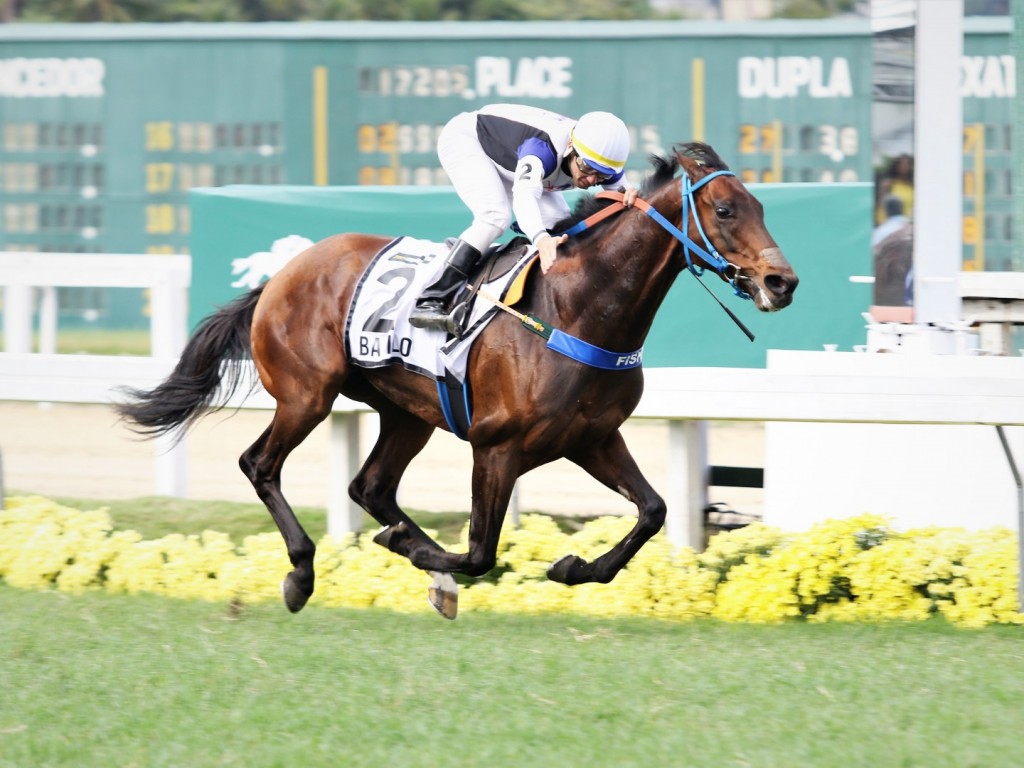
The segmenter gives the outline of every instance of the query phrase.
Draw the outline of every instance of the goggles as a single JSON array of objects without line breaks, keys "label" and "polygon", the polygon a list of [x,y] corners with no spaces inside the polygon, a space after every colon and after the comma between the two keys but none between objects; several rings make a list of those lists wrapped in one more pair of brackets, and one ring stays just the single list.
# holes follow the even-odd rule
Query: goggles
[{"label": "goggles", "polygon": [[605,183],[614,176],[602,172],[594,168],[590,165],[577,153],[575,156],[575,162],[578,169],[583,175],[594,177],[598,183]]}]

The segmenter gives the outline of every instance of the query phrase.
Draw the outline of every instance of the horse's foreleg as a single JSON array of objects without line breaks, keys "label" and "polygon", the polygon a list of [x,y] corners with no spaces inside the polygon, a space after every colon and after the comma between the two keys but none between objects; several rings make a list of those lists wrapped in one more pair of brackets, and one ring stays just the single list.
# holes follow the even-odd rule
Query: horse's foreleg
[{"label": "horse's foreleg", "polygon": [[282,595],[287,608],[294,613],[302,609],[314,591],[314,563],[315,545],[301,525],[281,491],[281,471],[285,460],[290,453],[329,412],[329,408],[318,412],[297,411],[292,415],[280,403],[271,424],[254,444],[243,453],[239,460],[239,465],[270,513],[284,540],[293,569],[282,582]]},{"label": "horse's foreleg", "polygon": [[666,514],[666,504],[643,476],[628,450],[620,433],[617,431],[602,444],[581,454],[569,457],[596,479],[636,504],[638,509],[637,522],[625,538],[606,553],[589,563],[574,555],[569,555],[556,562],[548,571],[549,579],[569,585],[590,582],[609,583],[650,538],[662,528]]}]

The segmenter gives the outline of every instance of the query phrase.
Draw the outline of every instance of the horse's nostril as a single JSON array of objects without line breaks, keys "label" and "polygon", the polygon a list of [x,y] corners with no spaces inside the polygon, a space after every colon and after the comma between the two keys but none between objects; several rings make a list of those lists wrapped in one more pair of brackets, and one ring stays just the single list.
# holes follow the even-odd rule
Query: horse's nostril
[{"label": "horse's nostril", "polygon": [[790,278],[780,274],[773,273],[766,275],[764,281],[767,288],[774,294],[780,296],[786,295],[792,293],[795,289],[799,280],[796,277]]}]

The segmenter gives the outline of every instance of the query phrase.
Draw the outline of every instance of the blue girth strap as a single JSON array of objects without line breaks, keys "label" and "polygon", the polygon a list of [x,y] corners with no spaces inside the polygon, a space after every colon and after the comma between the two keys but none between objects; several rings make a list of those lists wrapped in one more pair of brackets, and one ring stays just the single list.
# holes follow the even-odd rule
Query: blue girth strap
[{"label": "blue girth strap", "polygon": [[436,382],[441,408],[446,421],[453,434],[462,440],[466,440],[472,420],[468,379],[461,383],[451,372],[446,370],[444,378]]},{"label": "blue girth strap", "polygon": [[[531,316],[524,316],[522,322],[525,327],[547,339],[547,348],[587,365],[606,370],[627,370],[642,366],[643,348],[623,353],[608,351],[551,327]],[[438,394],[443,414],[450,429],[456,437],[466,440],[472,420],[472,412],[468,380],[460,382],[447,371],[445,378],[437,382]]]},{"label": "blue girth strap", "polygon": [[612,352],[588,343],[575,337],[553,328],[547,340],[547,348],[590,366],[608,370],[626,370],[642,366],[643,348],[630,352]]}]

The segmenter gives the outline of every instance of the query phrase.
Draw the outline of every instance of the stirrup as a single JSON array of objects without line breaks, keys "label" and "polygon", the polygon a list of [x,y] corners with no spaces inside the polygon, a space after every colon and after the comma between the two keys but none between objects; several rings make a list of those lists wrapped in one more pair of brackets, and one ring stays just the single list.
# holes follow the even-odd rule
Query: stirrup
[{"label": "stirrup", "polygon": [[459,302],[445,318],[445,326],[449,333],[457,337],[461,337],[463,333],[465,321],[468,313],[468,302]]}]

